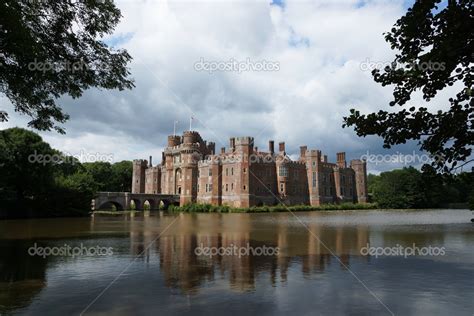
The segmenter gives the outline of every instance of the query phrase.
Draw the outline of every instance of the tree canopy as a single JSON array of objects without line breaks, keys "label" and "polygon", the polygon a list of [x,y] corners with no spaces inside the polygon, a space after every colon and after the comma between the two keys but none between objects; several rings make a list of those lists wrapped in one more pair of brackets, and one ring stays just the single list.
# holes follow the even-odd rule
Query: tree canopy
[{"label": "tree canopy", "polygon": [[[383,137],[385,149],[397,144],[403,144],[410,140],[418,140],[421,148],[433,156],[432,166],[439,171],[450,172],[472,160],[472,148],[474,144],[474,103],[472,86],[474,73],[474,2],[470,0],[454,0],[444,1],[445,8],[438,7],[442,0],[422,0],[415,3],[404,16],[400,18],[389,32],[385,33],[385,39],[397,53],[391,67],[387,67],[382,71],[375,68],[372,72],[374,80],[383,86],[394,85],[393,99],[390,103],[391,107],[409,105],[409,109],[404,108],[398,112],[378,111],[377,113],[363,114],[352,108],[349,116],[344,118],[344,127],[353,125],[358,136],[377,135]],[[457,88],[458,92],[449,99],[449,105],[445,111],[430,112],[426,107],[408,104],[414,92],[421,91],[424,100],[429,102],[442,90],[450,86]]]},{"label": "tree canopy", "polygon": [[20,128],[12,128],[0,131],[0,210],[4,209],[13,217],[29,216],[82,215],[87,215],[90,210],[90,203],[96,191],[130,192],[132,177],[132,161],[123,161],[112,164],[107,162],[82,163],[74,157],[68,156],[53,148],[36,133]]},{"label": "tree canopy", "polygon": [[[33,1],[1,0],[0,5],[0,93],[5,94],[12,103],[16,111],[32,118],[28,125],[39,130],[55,130],[64,134],[64,129],[57,123],[64,123],[68,118],[56,100],[63,95],[68,95],[74,98],[80,97],[84,90],[93,87],[109,89],[131,89],[134,85],[126,64],[132,59],[126,50],[114,50],[107,46],[101,39],[112,32],[121,18],[121,12],[111,0],[65,1]],[[0,111],[0,121],[8,120],[8,114],[4,111]]]},{"label": "tree canopy", "polygon": [[437,173],[435,169],[428,166],[423,173],[412,167],[383,172],[379,175],[368,174],[368,190],[372,201],[382,208],[425,208],[450,207],[450,205],[457,204],[465,205],[470,203],[471,210],[474,199],[474,172],[465,172],[455,175]]}]

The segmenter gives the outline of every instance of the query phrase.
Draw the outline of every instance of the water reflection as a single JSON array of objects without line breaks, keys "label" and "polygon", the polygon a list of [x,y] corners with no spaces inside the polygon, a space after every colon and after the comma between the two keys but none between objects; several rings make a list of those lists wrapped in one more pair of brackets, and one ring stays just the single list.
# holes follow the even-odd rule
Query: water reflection
[{"label": "water reflection", "polygon": [[[360,248],[365,246],[369,241],[369,231],[367,226],[349,227],[325,227],[315,223],[308,225],[306,229],[289,229],[285,216],[277,216],[275,222],[253,221],[253,216],[246,214],[220,215],[200,215],[183,216],[173,226],[172,232],[166,233],[155,242],[156,235],[148,229],[149,225],[153,226],[154,219],[146,216],[143,221],[131,223],[130,230],[131,255],[136,256],[141,255],[147,245],[152,244],[151,248],[145,251],[143,260],[149,262],[156,253],[159,257],[160,267],[166,281],[166,285],[176,287],[187,293],[194,293],[204,282],[215,279],[215,274],[226,275],[232,290],[247,291],[255,288],[255,276],[260,271],[271,271],[271,280],[274,285],[277,275],[285,283],[287,276],[287,271],[291,261],[299,258],[302,263],[302,272],[306,274],[324,271],[325,267],[333,260],[344,269],[350,266],[351,254],[358,255]],[[235,246],[240,247],[279,247],[279,254],[272,256],[255,256],[251,254],[247,256],[228,255],[211,257],[202,255],[196,255],[195,248],[202,246],[207,247],[226,248]]]}]

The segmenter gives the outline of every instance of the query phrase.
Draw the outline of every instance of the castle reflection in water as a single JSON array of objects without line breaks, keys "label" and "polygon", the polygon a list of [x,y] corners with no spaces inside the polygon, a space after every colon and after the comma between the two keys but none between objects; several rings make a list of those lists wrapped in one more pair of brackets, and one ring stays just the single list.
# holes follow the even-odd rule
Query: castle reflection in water
[{"label": "castle reflection in water", "polygon": [[[141,257],[144,262],[149,263],[154,260],[159,260],[159,268],[168,287],[178,288],[187,293],[192,293],[205,283],[219,279],[227,279],[231,288],[238,291],[246,291],[255,289],[257,275],[268,273],[272,283],[287,281],[287,273],[292,263],[297,262],[305,276],[322,272],[332,263],[339,265],[341,269],[347,269],[350,265],[351,256],[360,257],[360,249],[369,243],[369,231],[367,226],[342,227],[326,226],[316,223],[307,223],[307,230],[294,218],[285,214],[281,214],[290,222],[278,220],[279,214],[275,214],[267,223],[259,221],[258,227],[253,227],[252,217],[247,214],[220,215],[212,214],[196,214],[192,216],[181,216],[163,235],[158,238],[161,229],[167,226],[163,223],[158,230],[156,218],[146,216],[138,219],[130,218],[130,255]],[[278,254],[273,256],[239,255],[212,256],[196,255],[195,251],[196,247],[247,247],[248,244],[253,248],[265,246],[279,248]]]}]

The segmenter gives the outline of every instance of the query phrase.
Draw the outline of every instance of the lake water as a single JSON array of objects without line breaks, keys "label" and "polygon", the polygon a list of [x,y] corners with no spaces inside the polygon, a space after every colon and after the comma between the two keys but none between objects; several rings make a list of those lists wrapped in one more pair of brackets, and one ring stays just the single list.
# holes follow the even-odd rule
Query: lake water
[{"label": "lake water", "polygon": [[[474,217],[469,210],[419,210],[415,211],[362,211],[243,214],[192,214],[170,215],[154,212],[131,216],[0,221],[0,314],[61,315],[168,315],[172,314],[189,315],[252,315],[343,315],[474,315],[474,224],[469,221]],[[90,248],[98,246],[102,255],[95,254]],[[43,256],[47,248],[57,255]],[[378,255],[376,251],[385,251],[387,255]],[[223,255],[208,256],[215,251]],[[375,251],[369,254],[368,244]]]}]

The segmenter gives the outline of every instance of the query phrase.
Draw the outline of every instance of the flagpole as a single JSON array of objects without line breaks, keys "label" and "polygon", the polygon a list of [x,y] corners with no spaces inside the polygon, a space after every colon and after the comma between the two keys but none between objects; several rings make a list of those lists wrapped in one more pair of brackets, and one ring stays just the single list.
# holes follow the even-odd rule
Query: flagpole
[{"label": "flagpole", "polygon": [[173,135],[176,136],[176,125],[178,122],[179,121],[174,121],[174,126]]},{"label": "flagpole", "polygon": [[192,116],[190,119],[190,129],[188,130],[192,131]]}]

